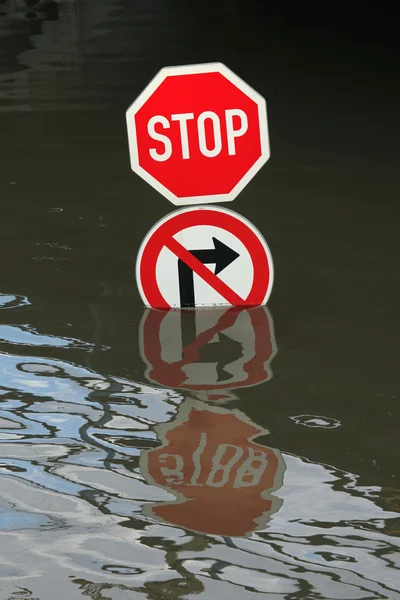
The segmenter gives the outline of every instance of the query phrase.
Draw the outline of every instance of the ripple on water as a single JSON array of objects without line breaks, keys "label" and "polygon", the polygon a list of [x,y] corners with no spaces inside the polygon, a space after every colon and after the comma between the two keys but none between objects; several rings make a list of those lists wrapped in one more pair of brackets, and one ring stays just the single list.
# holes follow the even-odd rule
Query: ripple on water
[{"label": "ripple on water", "polygon": [[93,349],[93,344],[72,338],[60,337],[40,334],[35,328],[27,325],[0,325],[0,342],[17,345],[31,346],[58,347],[66,347],[86,349]]},{"label": "ripple on water", "polygon": [[303,414],[304,415],[292,416],[289,418],[296,423],[308,427],[313,428],[334,429],[341,426],[341,424],[339,420],[330,417],[320,416],[315,415]]},{"label": "ripple on water", "polygon": [[[393,522],[397,514],[383,509],[376,502],[380,487],[361,487],[356,475],[283,453],[285,472],[276,492],[277,510],[266,524],[261,513],[247,537],[212,535],[206,532],[205,515],[221,509],[211,504],[190,514],[196,527],[185,529],[167,516],[193,509],[197,503],[184,501],[183,489],[153,484],[142,467],[141,455],[165,443],[167,432],[175,428],[184,449],[201,431],[185,428],[188,406],[202,412],[214,427],[219,419],[211,419],[211,405],[170,390],[139,383],[127,378],[107,376],[68,360],[68,353],[80,340],[66,343],[65,360],[26,355],[24,340],[14,338],[13,353],[2,353],[0,375],[0,544],[8,550],[0,571],[0,587],[5,597],[14,597],[18,588],[31,591],[31,598],[52,599],[52,581],[62,582],[65,597],[121,597],[121,589],[129,596],[141,598],[189,597],[194,591],[199,599],[226,597],[253,600],[256,594],[266,598],[302,598],[307,588],[308,597],[400,600],[398,571],[393,564],[399,553],[399,538],[385,530],[388,522]],[[291,418],[299,425],[335,429],[341,423],[326,417],[306,414]],[[180,450],[174,445],[159,452],[161,469],[179,471]],[[254,435],[254,424],[244,415],[225,405],[217,414],[240,418]],[[38,340],[58,349],[59,338],[41,335]],[[204,466],[206,445],[202,453],[191,458]],[[254,504],[250,486],[244,488],[250,507]],[[217,443],[223,443],[226,432],[217,430]],[[222,481],[214,479],[213,495]],[[203,488],[194,486],[199,499]],[[222,510],[230,511],[229,503],[225,503]],[[28,329],[32,339],[38,334]]]},{"label": "ripple on water", "polygon": [[20,295],[16,295],[0,293],[0,310],[5,309],[11,309],[20,307],[30,305],[30,303],[27,297]]}]

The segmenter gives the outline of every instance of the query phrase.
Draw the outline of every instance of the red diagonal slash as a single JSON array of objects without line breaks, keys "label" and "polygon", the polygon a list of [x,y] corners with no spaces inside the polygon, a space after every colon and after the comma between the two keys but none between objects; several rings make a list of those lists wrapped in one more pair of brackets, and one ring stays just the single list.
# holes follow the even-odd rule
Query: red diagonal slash
[{"label": "red diagonal slash", "polygon": [[164,245],[196,273],[200,277],[224,298],[229,303],[234,306],[243,306],[246,302],[224,282],[207,268],[182,245],[172,237],[169,240],[164,242]]}]

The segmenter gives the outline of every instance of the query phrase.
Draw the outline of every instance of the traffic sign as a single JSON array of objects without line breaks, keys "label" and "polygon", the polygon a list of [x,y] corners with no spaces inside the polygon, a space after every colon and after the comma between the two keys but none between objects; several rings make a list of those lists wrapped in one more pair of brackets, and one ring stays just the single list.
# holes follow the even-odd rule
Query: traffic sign
[{"label": "traffic sign", "polygon": [[136,265],[136,275],[139,291],[145,305],[150,308],[167,309],[171,308],[233,306],[259,306],[266,303],[270,295],[273,282],[273,263],[270,250],[262,235],[248,220],[234,212],[220,207],[207,207],[201,206],[178,210],[166,216],[153,226],[145,238],[139,250]]},{"label": "traffic sign", "polygon": [[277,351],[272,317],[266,306],[249,309],[230,308],[209,310],[164,311],[147,309],[143,316],[139,330],[139,344],[141,356],[146,366],[145,377],[152,383],[171,388],[179,388],[198,392],[217,390],[224,390],[257,385],[272,378],[271,362]]},{"label": "traffic sign", "polygon": [[162,446],[141,453],[140,462],[141,473],[150,484],[162,487],[176,496],[176,501],[144,505],[144,512],[147,516],[198,532],[214,535],[243,536],[266,526],[272,515],[278,511],[282,502],[274,493],[283,485],[284,461],[279,451],[256,443],[253,438],[270,433],[253,423],[241,412],[210,405],[187,398],[180,407],[176,418],[172,422],[155,427]]},{"label": "traffic sign", "polygon": [[140,176],[175,205],[183,205],[232,201],[265,163],[270,155],[267,115],[265,99],[222,63],[209,63],[194,65],[163,68],[127,110],[126,116],[131,165],[132,170]]}]

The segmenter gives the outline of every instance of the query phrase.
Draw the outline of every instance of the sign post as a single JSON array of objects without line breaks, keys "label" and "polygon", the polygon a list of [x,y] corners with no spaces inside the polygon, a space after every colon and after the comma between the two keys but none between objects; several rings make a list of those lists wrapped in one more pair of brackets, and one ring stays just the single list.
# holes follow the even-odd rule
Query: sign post
[{"label": "sign post", "polygon": [[154,226],[143,241],[137,258],[136,275],[139,291],[146,307],[159,309],[228,306],[260,306],[268,301],[273,281],[273,266],[271,253],[261,233],[248,221],[236,213],[218,208],[203,208],[204,204],[233,201],[270,157],[270,151],[266,103],[264,98],[222,63],[207,63],[195,65],[162,68],[159,72],[127,110],[126,118],[131,166],[132,170],[175,205],[199,205],[169,215]]}]

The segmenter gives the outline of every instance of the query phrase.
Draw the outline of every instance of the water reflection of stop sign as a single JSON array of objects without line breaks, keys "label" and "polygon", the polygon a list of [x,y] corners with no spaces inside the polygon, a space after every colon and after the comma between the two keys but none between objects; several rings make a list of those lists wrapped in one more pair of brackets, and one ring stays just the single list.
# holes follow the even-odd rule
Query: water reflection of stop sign
[{"label": "water reflection of stop sign", "polygon": [[156,428],[161,445],[156,448],[142,452],[140,459],[140,468],[143,475],[150,484],[162,487],[176,496],[176,500],[145,506],[144,511],[148,516],[199,532],[215,535],[244,536],[257,529],[265,527],[270,519],[280,508],[281,500],[275,493],[282,485],[285,466],[282,456],[278,450],[259,444],[256,438],[269,433],[253,423],[240,411],[221,408],[186,398],[175,419]]},{"label": "water reflection of stop sign", "polygon": [[127,110],[127,126],[132,169],[174,204],[179,205],[210,202],[232,201],[268,159],[270,154],[266,106],[264,98],[220,62],[200,65],[163,68]]}]

